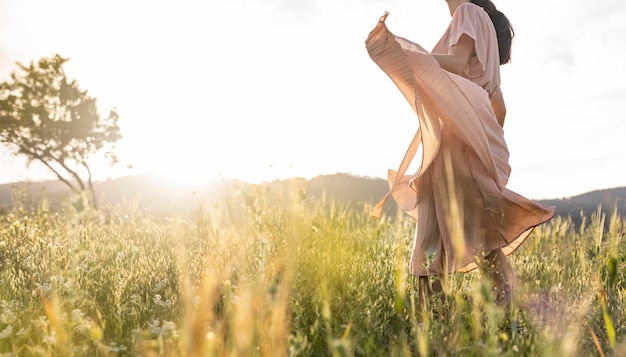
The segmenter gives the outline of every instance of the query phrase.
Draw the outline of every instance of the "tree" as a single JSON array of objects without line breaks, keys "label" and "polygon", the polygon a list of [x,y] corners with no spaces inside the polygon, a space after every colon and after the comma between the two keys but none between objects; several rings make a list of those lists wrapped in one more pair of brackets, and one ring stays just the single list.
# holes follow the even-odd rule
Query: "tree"
[{"label": "tree", "polygon": [[11,73],[10,78],[5,82],[0,83],[0,142],[14,150],[14,154],[26,156],[29,164],[34,161],[42,163],[76,194],[86,194],[92,207],[98,208],[92,180],[92,173],[88,163],[91,156],[103,150],[108,150],[103,154],[110,159],[112,165],[118,162],[112,144],[122,138],[118,124],[119,114],[112,109],[107,117],[101,117],[98,112],[95,98],[90,97],[86,91],[81,90],[76,80],[68,80],[62,66],[69,60],[58,55],[42,58],[36,63],[32,62],[27,66],[17,62],[18,70]]}]

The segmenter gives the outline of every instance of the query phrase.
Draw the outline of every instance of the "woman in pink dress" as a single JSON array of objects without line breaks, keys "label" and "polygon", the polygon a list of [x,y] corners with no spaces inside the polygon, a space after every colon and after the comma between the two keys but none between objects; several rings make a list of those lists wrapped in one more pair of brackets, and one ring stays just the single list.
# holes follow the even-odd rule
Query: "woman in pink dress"
[{"label": "woman in pink dress", "polygon": [[[515,273],[507,257],[517,249],[536,227],[554,217],[555,209],[532,201],[506,188],[511,169],[508,163],[509,156],[503,129],[506,109],[500,86],[500,65],[509,62],[513,30],[507,18],[488,0],[446,0],[453,20],[430,54],[417,44],[392,34],[385,25],[386,12],[365,42],[370,56],[393,81],[417,114],[418,129],[397,171],[389,171],[390,192],[376,205],[373,215],[379,218],[386,199],[392,195],[399,206],[417,222],[410,268],[412,274],[419,277],[420,306],[423,306],[425,297],[441,290],[441,278],[453,272],[468,272],[478,268],[484,276],[492,280],[498,302],[508,305],[517,282]],[[420,145],[422,149],[420,167],[413,175],[405,174]],[[429,276],[435,278],[429,285]]]}]

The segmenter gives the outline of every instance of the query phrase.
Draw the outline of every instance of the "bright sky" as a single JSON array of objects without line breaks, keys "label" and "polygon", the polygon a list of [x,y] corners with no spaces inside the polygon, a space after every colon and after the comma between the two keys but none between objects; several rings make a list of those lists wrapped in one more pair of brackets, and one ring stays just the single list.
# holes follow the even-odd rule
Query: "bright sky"
[{"label": "bright sky", "polygon": [[[432,49],[450,19],[445,1],[387,0],[134,0],[0,0],[0,75],[3,79],[16,68],[15,61],[25,63],[57,53],[72,60],[66,64],[66,73],[97,99],[102,114],[115,106],[122,115],[120,122],[124,138],[118,145],[119,158],[135,166],[131,172],[93,164],[98,179],[129,174],[155,172],[183,182],[220,175],[255,182],[272,179],[342,172],[384,178],[388,168],[397,169],[418,123],[402,95],[367,55],[363,41],[385,10],[391,12],[386,23],[392,32]],[[510,18],[516,31],[512,63],[502,67],[503,89],[508,110],[505,133],[511,156],[511,189],[530,198],[552,198],[570,196],[597,189],[626,186],[626,68],[623,64],[626,53],[626,2],[619,0],[538,0],[494,2]],[[0,147],[0,183],[54,178],[36,165],[27,168],[24,162]]]}]

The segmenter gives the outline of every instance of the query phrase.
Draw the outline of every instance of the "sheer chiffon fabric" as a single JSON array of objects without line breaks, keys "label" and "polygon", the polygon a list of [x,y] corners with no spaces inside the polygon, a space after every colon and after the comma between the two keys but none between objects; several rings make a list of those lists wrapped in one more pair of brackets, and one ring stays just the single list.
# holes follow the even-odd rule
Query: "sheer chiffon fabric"
[{"label": "sheer chiffon fabric", "polygon": [[[502,129],[498,123],[490,102],[490,93],[499,87],[499,61],[493,60],[495,31],[484,24],[483,14],[464,4],[456,12],[450,26],[433,51],[443,53],[459,39],[459,31],[475,39],[476,57],[472,59],[463,77],[443,70],[433,56],[417,44],[392,34],[385,25],[386,13],[366,39],[366,47],[371,58],[393,81],[416,113],[419,125],[416,133],[397,171],[389,170],[389,192],[375,207],[373,216],[379,218],[387,198],[393,196],[399,207],[416,220],[415,242],[411,262],[411,273],[421,276],[455,272],[468,272],[476,269],[486,255],[496,249],[501,249],[507,255],[512,254],[537,226],[554,217],[555,208],[532,201],[506,188],[511,169],[508,163],[509,155]],[[412,175],[405,174],[420,146],[422,154],[419,170]]]}]

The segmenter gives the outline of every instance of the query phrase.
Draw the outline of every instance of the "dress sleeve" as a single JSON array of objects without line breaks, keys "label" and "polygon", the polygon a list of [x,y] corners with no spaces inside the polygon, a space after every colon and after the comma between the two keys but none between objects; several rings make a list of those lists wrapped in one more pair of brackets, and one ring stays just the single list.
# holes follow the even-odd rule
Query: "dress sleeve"
[{"label": "dress sleeve", "polygon": [[[486,13],[482,8],[472,3],[463,3],[456,10],[451,21],[448,31],[448,38],[447,49],[457,44],[462,34],[465,34],[474,40],[474,47],[481,70],[484,72],[486,68],[488,52],[484,30],[486,25],[492,26],[491,21]],[[485,19],[490,22],[485,25]]]}]

